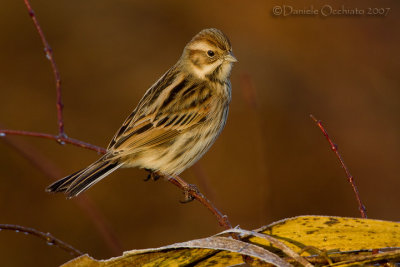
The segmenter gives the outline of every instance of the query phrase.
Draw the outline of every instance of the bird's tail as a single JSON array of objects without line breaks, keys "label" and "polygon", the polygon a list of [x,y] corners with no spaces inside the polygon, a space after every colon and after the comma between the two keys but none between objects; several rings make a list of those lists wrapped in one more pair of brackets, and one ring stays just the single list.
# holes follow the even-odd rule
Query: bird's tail
[{"label": "bird's tail", "polygon": [[123,165],[114,160],[108,160],[103,157],[86,168],[70,175],[57,181],[46,188],[46,192],[64,192],[70,198],[76,196],[86,190],[90,187],[104,178],[112,172]]}]

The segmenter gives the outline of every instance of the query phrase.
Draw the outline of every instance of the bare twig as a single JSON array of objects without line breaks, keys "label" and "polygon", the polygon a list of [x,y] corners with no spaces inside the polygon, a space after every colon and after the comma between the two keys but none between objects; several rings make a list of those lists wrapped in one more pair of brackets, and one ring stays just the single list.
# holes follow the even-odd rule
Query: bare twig
[{"label": "bare twig", "polygon": [[84,254],[70,245],[54,237],[49,233],[44,233],[34,229],[17,225],[5,224],[0,224],[0,230],[9,230],[17,232],[20,232],[32,235],[37,237],[47,242],[47,244],[56,246],[76,257],[80,256]]},{"label": "bare twig", "polygon": [[340,163],[345,172],[347,178],[352,187],[358,203],[360,213],[363,218],[367,218],[366,209],[362,202],[360,197],[359,192],[355,184],[354,178],[351,174],[346,166],[342,157],[338,150],[338,146],[334,143],[328,134],[321,121],[316,119],[312,114],[310,116],[321,130],[324,135],[329,143],[332,150],[334,152]]},{"label": "bare twig", "polygon": [[28,10],[29,14],[32,19],[36,29],[40,37],[44,47],[45,55],[46,53],[46,58],[50,61],[56,84],[57,99],[56,104],[57,109],[58,127],[59,137],[66,137],[64,130],[63,109],[62,97],[61,84],[61,77],[55,61],[52,49],[46,39],[42,29],[39,23],[34,11],[31,6],[29,0],[24,0],[26,6]]},{"label": "bare twig", "polygon": [[29,136],[43,138],[45,139],[49,139],[57,141],[58,143],[62,145],[67,144],[71,144],[80,147],[96,151],[97,152],[103,154],[106,152],[106,149],[75,139],[68,137],[65,135],[55,135],[44,133],[25,131],[18,130],[0,129],[0,136],[13,135]]}]

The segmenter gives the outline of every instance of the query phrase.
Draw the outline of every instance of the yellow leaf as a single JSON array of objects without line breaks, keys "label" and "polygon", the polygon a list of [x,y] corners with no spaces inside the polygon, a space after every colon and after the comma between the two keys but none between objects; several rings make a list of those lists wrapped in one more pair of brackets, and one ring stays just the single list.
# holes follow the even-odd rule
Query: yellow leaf
[{"label": "yellow leaf", "polygon": [[[300,216],[279,221],[256,231],[276,238],[284,243],[292,249],[299,253],[303,248],[308,246],[317,248],[320,250],[335,250],[342,251],[363,250],[390,247],[400,247],[400,223],[387,221],[369,219],[321,216]],[[269,242],[264,239],[256,237],[251,237],[249,242],[266,246],[272,246]]]}]

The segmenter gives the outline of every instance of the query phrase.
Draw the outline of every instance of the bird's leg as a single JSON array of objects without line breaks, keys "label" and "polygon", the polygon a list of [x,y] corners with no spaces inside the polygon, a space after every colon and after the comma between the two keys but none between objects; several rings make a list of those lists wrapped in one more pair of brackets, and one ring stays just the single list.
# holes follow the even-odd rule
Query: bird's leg
[{"label": "bird's leg", "polygon": [[183,191],[185,196],[185,199],[179,202],[183,203],[187,203],[190,202],[194,200],[193,193],[197,194],[201,193],[200,192],[196,185],[187,183],[187,182],[182,179],[178,176],[174,176],[172,177],[168,177],[168,179],[170,182],[172,178],[173,179],[179,184]]},{"label": "bird's leg", "polygon": [[156,172],[150,169],[144,169],[149,172],[148,176],[143,180],[146,181],[147,181],[151,179],[154,181],[157,181],[161,176]]}]

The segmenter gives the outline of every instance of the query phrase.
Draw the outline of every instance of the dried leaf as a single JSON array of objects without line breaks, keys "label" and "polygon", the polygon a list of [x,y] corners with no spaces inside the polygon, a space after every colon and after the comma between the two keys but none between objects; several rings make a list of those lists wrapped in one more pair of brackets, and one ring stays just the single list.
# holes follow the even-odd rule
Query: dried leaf
[{"label": "dried leaf", "polygon": [[225,237],[210,237],[171,245],[155,249],[135,250],[125,252],[122,256],[103,261],[97,261],[92,259],[86,255],[82,256],[63,265],[63,267],[90,266],[88,267],[107,266],[183,266],[196,263],[200,266],[226,266],[243,263],[242,255],[253,257],[267,263],[283,267],[291,265],[276,255],[258,246],[229,238]]}]

